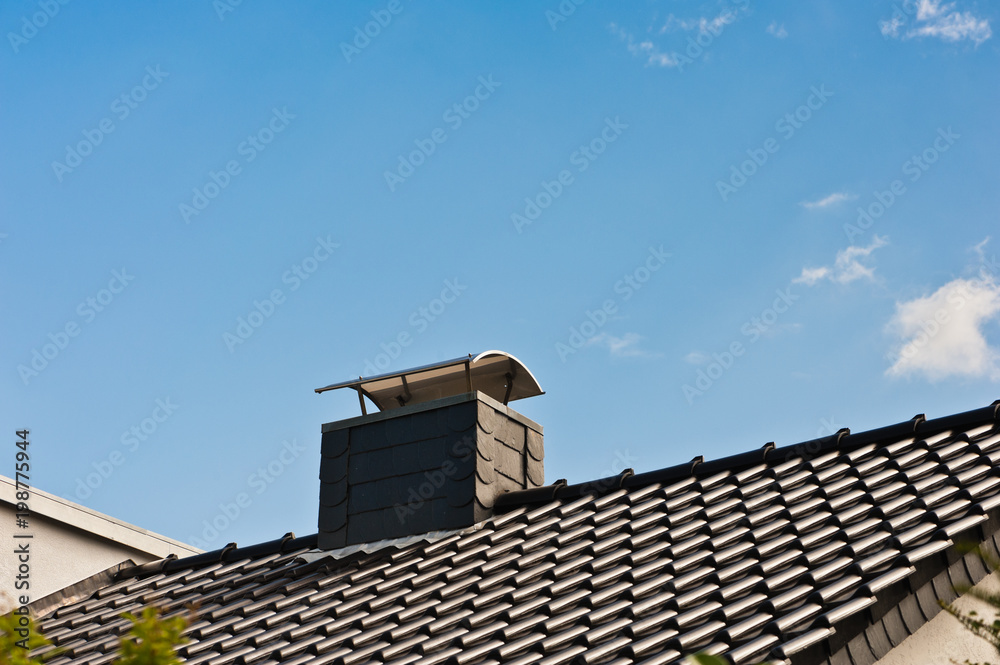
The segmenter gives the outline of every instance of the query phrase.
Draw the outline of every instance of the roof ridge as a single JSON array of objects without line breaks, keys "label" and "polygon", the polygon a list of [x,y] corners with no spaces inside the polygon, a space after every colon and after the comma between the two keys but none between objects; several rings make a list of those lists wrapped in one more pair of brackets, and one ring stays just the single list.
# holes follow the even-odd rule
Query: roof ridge
[{"label": "roof ridge", "polygon": [[182,558],[172,554],[162,559],[126,568],[118,572],[115,578],[138,577],[143,575],[162,572],[167,573],[184,568],[191,568],[218,562],[230,562],[245,558],[252,558],[304,549],[312,549],[316,548],[318,533],[297,538],[293,532],[289,532],[280,538],[241,548],[235,542],[231,542],[221,548]]},{"label": "roof ridge", "polygon": [[739,471],[774,460],[783,454],[788,458],[795,456],[814,456],[833,449],[851,451],[874,442],[890,438],[904,437],[910,434],[926,437],[946,430],[971,427],[981,423],[996,421],[1000,410],[1000,400],[995,400],[990,406],[929,420],[921,413],[908,420],[891,425],[852,434],[849,428],[843,428],[831,435],[780,447],[770,442],[758,449],[732,455],[705,462],[703,456],[697,456],[688,462],[639,474],[629,467],[615,476],[569,485],[564,478],[543,487],[511,491],[499,496],[494,505],[494,512],[507,512],[522,506],[536,505],[558,499],[575,498],[591,493],[601,496],[622,488],[629,489],[658,482],[665,483],[691,477],[699,479],[724,471]]}]

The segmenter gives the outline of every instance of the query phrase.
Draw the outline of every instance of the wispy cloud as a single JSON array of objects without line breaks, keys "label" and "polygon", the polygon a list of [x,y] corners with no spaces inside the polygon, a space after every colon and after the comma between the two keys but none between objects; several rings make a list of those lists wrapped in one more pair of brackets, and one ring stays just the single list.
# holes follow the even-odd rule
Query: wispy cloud
[{"label": "wispy cloud", "polygon": [[802,202],[801,205],[808,209],[812,209],[825,208],[845,201],[854,200],[857,196],[842,192],[837,192],[815,201]]},{"label": "wispy cloud", "polygon": [[675,55],[660,51],[650,40],[637,41],[633,35],[616,24],[612,23],[609,27],[613,34],[617,35],[626,43],[626,47],[633,55],[646,58],[646,64],[651,66],[672,67],[677,65],[677,60]]},{"label": "wispy cloud", "polygon": [[779,39],[783,39],[787,37],[788,34],[783,23],[779,25],[776,21],[772,21],[766,29],[767,33],[772,35]]},{"label": "wispy cloud", "polygon": [[609,24],[610,31],[624,41],[629,52],[638,57],[645,58],[647,66],[674,67],[683,70],[683,65],[699,57],[713,40],[721,35],[724,29],[738,19],[741,12],[746,10],[746,3],[737,0],[734,7],[725,9],[715,16],[706,16],[691,18],[680,18],[671,13],[659,28],[651,26],[646,29],[646,33],[662,35],[670,33],[686,33],[697,32],[696,36],[687,35],[683,45],[678,43],[677,47],[682,53],[662,48],[649,38],[638,38],[631,32],[614,23]]},{"label": "wispy cloud", "polygon": [[685,363],[686,362],[693,365],[700,365],[706,363],[711,359],[710,356],[700,351],[692,351],[684,356]]},{"label": "wispy cloud", "polygon": [[685,19],[677,17],[671,13],[659,31],[660,34],[679,31],[697,31],[701,34],[711,33],[716,35],[726,25],[733,22],[736,18],[736,11],[729,9],[712,18],[704,17]]},{"label": "wispy cloud", "polygon": [[976,254],[979,264],[982,265],[986,264],[987,260],[985,254],[985,247],[992,238],[988,235],[986,238],[972,247],[972,251]]},{"label": "wispy cloud", "polygon": [[640,347],[641,336],[636,333],[626,333],[620,337],[604,332],[590,338],[587,342],[587,346],[597,346],[606,347],[613,357],[638,357],[649,358],[660,357],[662,354],[646,351]]},{"label": "wispy cloud", "polygon": [[905,39],[924,37],[938,38],[948,42],[973,41],[977,46],[990,38],[992,33],[988,19],[978,18],[968,11],[956,11],[956,2],[946,3],[941,0],[919,0],[916,6],[916,15],[911,25],[908,17],[899,8],[890,19],[879,22],[879,27],[883,35],[890,38]]},{"label": "wispy cloud", "polygon": [[868,258],[875,250],[888,244],[886,237],[876,235],[873,241],[868,247],[850,246],[838,252],[833,265],[815,268],[803,268],[801,275],[793,280],[793,283],[801,283],[811,286],[824,279],[828,279],[839,284],[846,284],[861,278],[874,279],[874,267],[865,265],[861,262]]}]

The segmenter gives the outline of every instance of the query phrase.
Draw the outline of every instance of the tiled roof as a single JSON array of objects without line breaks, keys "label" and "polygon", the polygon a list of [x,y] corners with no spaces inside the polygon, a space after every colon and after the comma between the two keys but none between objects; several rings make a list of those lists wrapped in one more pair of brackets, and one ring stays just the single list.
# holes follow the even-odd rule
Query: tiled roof
[{"label": "tiled roof", "polygon": [[140,566],[120,573],[115,582],[43,619],[40,627],[65,652],[50,663],[110,663],[124,621],[118,615],[155,603],[173,612],[192,602],[201,604],[180,653],[190,664],[321,665],[328,663],[458,664],[673,663],[696,649],[725,655],[736,664],[771,658],[792,663],[872,663],[939,611],[937,597],[952,598],[951,584],[977,581],[987,573],[975,555],[959,556],[951,545],[962,540],[985,542],[995,552],[1000,510],[1000,430],[995,406],[931,421],[922,418],[855,435],[846,432],[794,446],[762,449],[717,461],[698,461],[650,473],[621,475],[584,485],[557,485],[506,494],[497,506],[500,513],[469,531],[340,559],[312,554],[316,536],[234,548]]}]

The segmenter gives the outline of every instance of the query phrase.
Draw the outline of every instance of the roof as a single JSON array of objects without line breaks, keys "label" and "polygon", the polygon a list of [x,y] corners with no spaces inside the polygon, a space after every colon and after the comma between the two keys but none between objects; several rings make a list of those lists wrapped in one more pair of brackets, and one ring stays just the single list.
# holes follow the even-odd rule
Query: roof
[{"label": "roof", "polygon": [[[198,554],[202,550],[182,542],[154,533],[33,487],[31,491],[31,513],[36,516],[40,516],[156,557],[163,557],[173,554]],[[0,503],[17,506],[16,485],[14,480],[0,475]]]},{"label": "roof", "polygon": [[672,663],[697,649],[726,655],[733,663],[751,663],[769,657],[791,663],[872,663],[939,611],[936,598],[953,596],[952,583],[977,581],[987,573],[976,556],[957,554],[952,544],[966,539],[985,543],[996,553],[1000,510],[1000,428],[994,406],[934,420],[915,419],[857,435],[847,432],[786,447],[769,446],[740,455],[639,474],[630,472],[582,485],[559,484],[507,494],[497,507],[503,511],[470,530],[448,534],[432,543],[414,539],[373,552],[314,553],[315,536],[283,539],[247,548],[231,547],[185,559],[170,559],[128,569],[86,599],[62,607],[41,621],[41,629],[65,651],[50,663],[105,663],[111,661],[123,613],[156,603],[175,613],[191,601],[201,604],[180,653],[191,664],[457,663],[461,664]]}]

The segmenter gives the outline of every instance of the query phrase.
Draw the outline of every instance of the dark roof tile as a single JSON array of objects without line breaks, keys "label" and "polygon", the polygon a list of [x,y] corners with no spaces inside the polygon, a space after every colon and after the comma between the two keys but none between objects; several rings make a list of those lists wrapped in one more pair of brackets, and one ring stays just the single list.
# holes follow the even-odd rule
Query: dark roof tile
[{"label": "dark roof tile", "polygon": [[316,663],[592,663],[677,663],[685,650],[705,648],[739,665],[773,657],[854,659],[856,665],[886,651],[939,610],[935,602],[950,584],[975,582],[987,572],[973,554],[960,559],[942,553],[960,539],[988,539],[988,551],[997,551],[1000,513],[1000,439],[995,406],[925,423],[921,418],[867,432],[834,435],[792,446],[766,448],[709,462],[702,460],[645,474],[624,473],[582,485],[555,485],[507,494],[497,502],[497,515],[473,529],[430,542],[417,540],[368,554],[359,552],[342,559],[300,555],[315,549],[317,537],[295,538],[293,534],[248,548],[231,546],[191,558],[159,561],[120,572],[116,581],[79,602],[60,608],[42,620],[42,627],[67,652],[50,661],[56,665],[113,658],[116,634],[126,627],[118,614],[155,602],[179,612],[190,599],[202,600],[182,653],[190,663],[273,665]]}]

